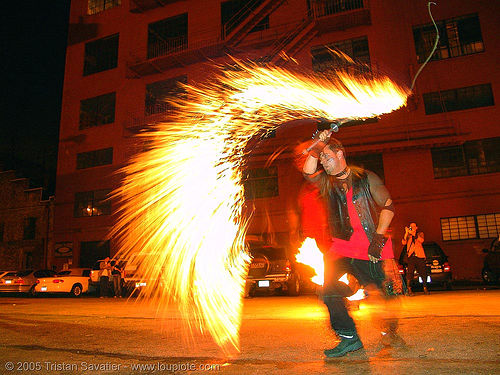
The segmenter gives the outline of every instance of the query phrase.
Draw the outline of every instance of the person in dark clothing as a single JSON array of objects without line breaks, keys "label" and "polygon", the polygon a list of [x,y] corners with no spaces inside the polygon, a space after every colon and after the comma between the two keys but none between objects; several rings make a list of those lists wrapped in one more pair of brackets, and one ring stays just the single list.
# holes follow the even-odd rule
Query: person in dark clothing
[{"label": "person in dark clothing", "polygon": [[109,295],[110,285],[109,285],[111,273],[111,269],[110,258],[106,257],[101,263],[100,265],[99,280],[100,298],[108,297]]},{"label": "person in dark clothing", "polygon": [[427,286],[427,276],[426,257],[424,249],[422,245],[424,241],[424,232],[417,232],[418,227],[417,227],[416,223],[411,223],[410,226],[405,228],[405,234],[402,240],[402,244],[404,245],[404,249],[407,253],[407,272],[406,277],[408,293],[411,297],[413,293],[411,286],[411,282],[413,278],[415,269],[422,280],[424,294],[429,294]]},{"label": "person in dark clothing", "polygon": [[[363,347],[354,323],[345,306],[346,285],[338,280],[346,272],[357,278],[361,285],[371,287],[385,294],[384,285],[385,275],[381,260],[393,258],[392,244],[385,234],[395,214],[390,194],[380,178],[371,171],[347,165],[344,148],[338,140],[330,137],[330,133],[325,130],[319,134],[319,140],[311,150],[303,166],[304,177],[317,185],[327,208],[328,224],[331,238],[330,247],[324,254],[325,276],[322,295],[329,312],[331,326],[341,341],[336,347],[323,351],[327,357],[339,357]],[[389,345],[397,340],[402,340],[397,334],[397,320],[392,318],[385,321],[382,342]]]},{"label": "person in dark clothing", "polygon": [[122,289],[123,269],[119,263],[114,260],[110,262],[112,267],[111,272],[111,273],[113,289],[113,293],[114,297],[122,298]]}]

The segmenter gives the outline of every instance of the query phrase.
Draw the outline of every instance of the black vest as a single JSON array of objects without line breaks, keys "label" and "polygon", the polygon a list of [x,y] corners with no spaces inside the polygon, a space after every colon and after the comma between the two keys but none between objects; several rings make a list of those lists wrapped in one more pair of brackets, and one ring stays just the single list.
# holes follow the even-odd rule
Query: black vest
[{"label": "black vest", "polygon": [[[376,230],[376,226],[378,223],[378,214],[377,206],[371,194],[366,171],[359,172],[351,170],[352,185],[353,193],[353,203],[361,222],[363,228],[370,242]],[[344,240],[349,240],[354,232],[349,218],[346,195],[340,185],[336,184],[330,190],[328,196],[328,220],[330,232],[332,237]]]}]

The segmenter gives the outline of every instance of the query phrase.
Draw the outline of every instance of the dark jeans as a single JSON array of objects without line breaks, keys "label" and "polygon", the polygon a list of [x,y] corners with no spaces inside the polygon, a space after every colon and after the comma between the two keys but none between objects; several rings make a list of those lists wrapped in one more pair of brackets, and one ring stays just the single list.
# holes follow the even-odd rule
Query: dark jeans
[{"label": "dark jeans", "polygon": [[421,258],[417,257],[413,254],[408,258],[407,275],[407,286],[410,286],[411,280],[413,279],[415,268],[417,271],[418,275],[422,278],[423,282],[423,286],[426,287],[427,285],[427,271],[426,262],[425,258]]},{"label": "dark jeans", "polygon": [[346,272],[356,278],[362,286],[373,284],[378,288],[383,291],[383,284],[385,277],[382,262],[374,263],[367,260],[348,258],[331,259],[327,254],[324,258],[325,268],[325,280],[323,288],[323,300],[329,311],[331,327],[337,332],[356,332],[354,321],[350,316],[346,307],[344,298],[352,294],[352,292],[346,284],[337,280]]},{"label": "dark jeans", "polygon": [[121,297],[122,295],[122,280],[120,275],[113,274],[115,275],[112,275],[113,284],[114,296]]},{"label": "dark jeans", "polygon": [[101,276],[99,281],[101,282],[99,283],[100,289],[100,296],[103,297],[108,297],[109,295],[109,277],[107,276]]}]

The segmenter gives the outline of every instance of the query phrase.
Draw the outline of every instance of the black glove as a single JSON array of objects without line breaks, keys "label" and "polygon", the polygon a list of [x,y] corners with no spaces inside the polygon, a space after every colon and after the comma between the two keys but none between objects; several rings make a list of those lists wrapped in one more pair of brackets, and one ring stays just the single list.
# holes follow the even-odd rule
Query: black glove
[{"label": "black glove", "polygon": [[378,233],[374,233],[373,237],[368,249],[368,254],[378,259],[381,257],[381,252],[387,240],[385,236],[383,235]]}]

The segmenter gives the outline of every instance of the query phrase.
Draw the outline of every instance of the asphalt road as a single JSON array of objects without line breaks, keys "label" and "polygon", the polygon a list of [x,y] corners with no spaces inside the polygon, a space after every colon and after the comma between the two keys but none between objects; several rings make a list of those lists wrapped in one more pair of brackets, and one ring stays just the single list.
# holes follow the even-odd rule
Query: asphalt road
[{"label": "asphalt road", "polygon": [[154,308],[138,304],[135,300],[84,298],[22,298],[7,296],[0,296],[0,374],[165,374],[173,373],[260,374],[500,374],[500,290],[478,290],[463,291],[437,291],[428,296],[402,297],[400,307],[400,333],[408,345],[397,349],[385,349],[380,344],[380,335],[375,318],[381,305],[362,302],[358,311],[354,305],[352,313],[366,348],[339,359],[324,360],[322,351],[335,345],[335,338],[330,331],[326,309],[315,295],[295,297],[260,297],[244,300],[243,319],[241,330],[241,352],[233,357],[225,356],[210,338],[195,332],[188,340],[183,335],[183,324],[174,308],[165,319],[156,318]]}]

